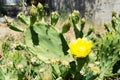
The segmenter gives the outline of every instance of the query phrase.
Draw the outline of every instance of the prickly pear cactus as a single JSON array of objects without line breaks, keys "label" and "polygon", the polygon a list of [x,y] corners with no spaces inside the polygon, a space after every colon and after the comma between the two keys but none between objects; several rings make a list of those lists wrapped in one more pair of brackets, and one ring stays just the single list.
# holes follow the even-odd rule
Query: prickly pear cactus
[{"label": "prickly pear cactus", "polygon": [[[62,59],[64,59],[67,55],[68,57],[67,51],[64,52],[63,50],[63,46],[61,45],[65,45],[64,44],[61,39],[62,39],[62,34],[59,34],[55,28],[50,25],[48,26],[42,23],[37,23],[32,26],[26,29],[25,34],[25,39],[26,45],[27,45],[29,50],[42,60],[45,61],[47,60],[48,61],[51,59],[57,59],[55,58]],[[66,47],[66,51],[67,49],[69,47]]]},{"label": "prickly pear cactus", "polygon": [[116,65],[115,64],[119,59],[120,40],[120,36],[119,31],[120,31],[119,29],[120,25],[119,27],[120,23],[119,20],[120,18],[116,16],[116,12],[114,11],[112,14],[112,21],[111,19],[112,25],[110,25],[107,23],[104,24],[105,30],[106,28],[106,33],[100,37],[98,38],[101,38],[97,44],[99,44],[95,47],[99,47],[97,51],[98,61],[102,62],[100,63],[100,67],[102,72],[101,71],[100,77],[101,79],[106,75],[114,74],[113,73],[114,70],[118,70],[112,66]]},{"label": "prickly pear cactus", "polygon": [[[80,14],[78,10],[74,10],[72,14],[69,15],[69,18],[74,27],[74,29],[75,37],[78,38],[87,37],[91,35],[91,33],[95,32],[94,31],[94,29],[91,25],[91,28],[90,26],[86,34],[84,31],[84,29],[86,21],[85,18],[81,18],[80,20]],[[80,24],[79,25],[79,23],[80,23]]]},{"label": "prickly pear cactus", "polygon": [[[63,38],[63,33],[57,30],[55,26],[55,25],[57,22],[59,18],[59,14],[56,12],[52,13],[51,16],[51,22],[49,23],[45,22],[44,18],[44,14],[42,13],[45,11],[41,9],[43,9],[41,4],[38,4],[38,5],[36,8],[33,4],[30,11],[30,17],[25,16],[23,13],[21,13],[18,15],[18,19],[27,26],[28,26],[24,31],[25,39],[25,43],[29,52],[33,54],[41,60],[45,62],[49,62],[48,63],[52,60],[57,59],[61,61],[65,61],[68,60],[68,61],[72,60],[72,57],[69,53],[68,55],[67,49],[68,51],[68,46],[66,41],[64,37]],[[18,31],[22,29],[17,26],[11,24],[14,24],[12,23],[9,25],[18,29],[16,30]]]}]

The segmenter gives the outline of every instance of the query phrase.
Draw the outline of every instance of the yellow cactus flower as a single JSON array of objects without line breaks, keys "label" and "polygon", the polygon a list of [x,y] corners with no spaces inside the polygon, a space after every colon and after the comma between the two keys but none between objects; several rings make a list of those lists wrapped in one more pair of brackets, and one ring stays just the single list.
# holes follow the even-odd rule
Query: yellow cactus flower
[{"label": "yellow cactus flower", "polygon": [[74,40],[69,43],[69,49],[70,47],[69,52],[77,57],[83,58],[87,56],[90,52],[92,47],[92,41],[90,40],[85,39],[87,38],[81,38],[83,39],[79,38],[75,40]]}]

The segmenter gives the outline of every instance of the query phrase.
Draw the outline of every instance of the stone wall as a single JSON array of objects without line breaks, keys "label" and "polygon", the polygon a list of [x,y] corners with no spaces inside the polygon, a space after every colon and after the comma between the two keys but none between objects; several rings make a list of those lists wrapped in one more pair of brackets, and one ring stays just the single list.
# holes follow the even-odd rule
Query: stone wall
[{"label": "stone wall", "polygon": [[84,16],[85,4],[84,0],[51,0],[51,10],[56,10],[60,12],[71,12],[75,9],[81,11],[79,12],[83,12],[80,14]]},{"label": "stone wall", "polygon": [[95,12],[93,13],[94,17],[93,18],[93,22],[95,22],[95,24],[102,25],[106,22],[110,22],[111,20],[111,13],[113,9],[113,5],[112,7],[113,3],[114,0],[96,0],[95,8]]},{"label": "stone wall", "polygon": [[86,19],[95,24],[102,25],[103,25],[104,22],[110,22],[111,18],[111,14],[112,10],[117,10],[118,13],[120,13],[120,0],[51,0],[51,9],[53,10],[57,10],[61,12],[61,11],[64,12],[71,12],[75,9],[79,10],[81,14],[81,16],[86,17]]},{"label": "stone wall", "polygon": [[120,0],[114,0],[113,5],[113,10],[116,10],[119,15],[120,11]]}]

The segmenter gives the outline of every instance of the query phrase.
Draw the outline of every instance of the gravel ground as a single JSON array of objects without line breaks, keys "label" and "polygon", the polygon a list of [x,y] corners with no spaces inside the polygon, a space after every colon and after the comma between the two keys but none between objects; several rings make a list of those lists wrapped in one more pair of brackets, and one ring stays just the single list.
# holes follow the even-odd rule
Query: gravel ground
[{"label": "gravel ground", "polygon": [[12,45],[14,42],[17,42],[23,39],[21,38],[24,37],[20,35],[23,35],[19,32],[16,32],[10,29],[9,28],[6,23],[0,22],[0,55],[2,55],[2,47],[1,46],[4,41],[7,41],[8,37],[10,40]]}]

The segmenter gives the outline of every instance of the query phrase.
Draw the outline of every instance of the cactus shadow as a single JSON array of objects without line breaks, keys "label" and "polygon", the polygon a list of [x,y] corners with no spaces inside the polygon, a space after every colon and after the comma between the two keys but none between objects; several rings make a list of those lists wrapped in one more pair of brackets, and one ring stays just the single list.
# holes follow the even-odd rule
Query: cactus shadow
[{"label": "cactus shadow", "polygon": [[63,35],[64,34],[60,34],[60,36],[62,43],[62,49],[65,55],[69,54],[67,53],[69,52],[67,52],[69,48],[67,43]]},{"label": "cactus shadow", "polygon": [[38,35],[34,30],[32,26],[30,28],[32,41],[34,45],[39,45],[39,40]]}]

